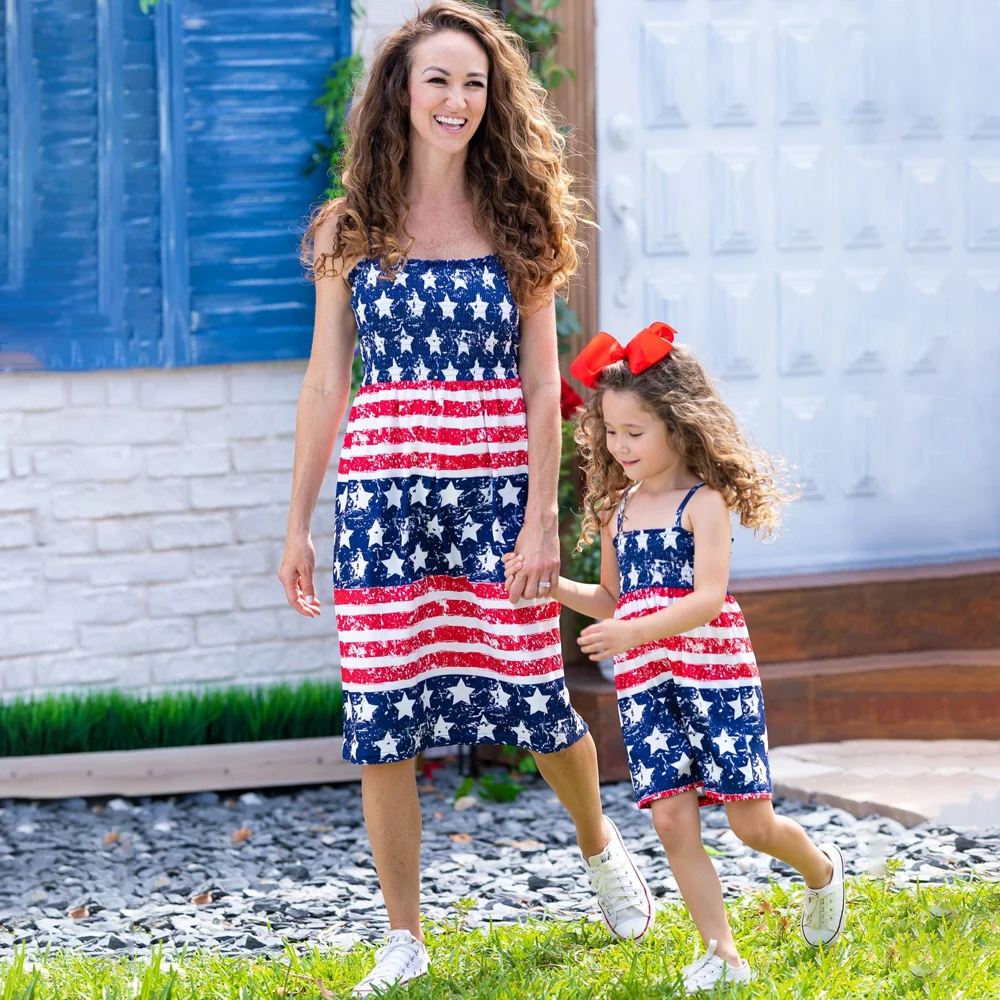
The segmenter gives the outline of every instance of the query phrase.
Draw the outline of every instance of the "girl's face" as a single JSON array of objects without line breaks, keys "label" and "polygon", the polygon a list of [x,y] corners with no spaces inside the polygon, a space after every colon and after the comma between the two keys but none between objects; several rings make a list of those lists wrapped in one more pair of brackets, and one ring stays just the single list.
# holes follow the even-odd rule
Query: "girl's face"
[{"label": "girl's face", "polygon": [[660,418],[643,407],[635,393],[606,390],[603,396],[602,405],[607,447],[612,456],[619,462],[629,478],[634,481],[650,478],[670,468],[680,459],[669,438],[666,427]]},{"label": "girl's face", "polygon": [[411,140],[417,136],[444,152],[455,153],[465,148],[482,120],[487,101],[488,56],[476,40],[464,32],[445,30],[423,39],[414,46],[409,85]]}]

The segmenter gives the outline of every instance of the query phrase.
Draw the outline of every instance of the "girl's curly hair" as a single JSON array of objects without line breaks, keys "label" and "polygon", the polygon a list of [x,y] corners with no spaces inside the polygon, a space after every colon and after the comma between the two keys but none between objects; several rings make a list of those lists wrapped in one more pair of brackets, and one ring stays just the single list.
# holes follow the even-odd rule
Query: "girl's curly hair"
[{"label": "girl's curly hair", "polygon": [[739,513],[740,523],[765,538],[777,533],[783,503],[795,498],[796,493],[783,490],[782,483],[788,476],[786,464],[749,443],[730,408],[723,400],[696,356],[684,344],[676,344],[666,357],[635,376],[623,360],[607,366],[599,376],[595,389],[575,417],[574,438],[581,455],[581,470],[586,479],[581,536],[574,551],[579,552],[590,543],[615,510],[631,480],[608,450],[603,419],[603,398],[607,391],[635,393],[642,407],[659,418],[667,429],[668,437],[694,475],[722,494],[729,510]]},{"label": "girl's curly hair", "polygon": [[[485,51],[489,62],[485,113],[467,149],[466,176],[472,193],[475,225],[486,235],[506,271],[517,306],[565,285],[579,264],[576,230],[584,200],[570,192],[572,177],[563,164],[567,141],[541,84],[531,75],[525,41],[503,22],[502,14],[463,0],[437,0],[380,41],[366,76],[357,86],[350,111],[342,183],[346,194],[321,205],[312,215],[301,245],[301,257],[312,279],[338,273],[337,260],[378,259],[383,272],[393,274],[404,261],[414,239],[406,230],[405,186],[410,165],[408,93],[414,46],[424,38],[448,29],[471,36]],[[330,217],[337,218],[332,250],[313,260],[317,230]],[[411,237],[404,248],[398,234]]]}]

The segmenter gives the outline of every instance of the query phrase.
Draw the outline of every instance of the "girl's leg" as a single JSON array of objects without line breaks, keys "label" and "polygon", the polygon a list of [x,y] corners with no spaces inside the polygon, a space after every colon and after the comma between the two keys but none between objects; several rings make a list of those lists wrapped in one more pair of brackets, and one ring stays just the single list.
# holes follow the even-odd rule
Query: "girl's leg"
[{"label": "girl's leg", "polygon": [[363,811],[368,835],[392,930],[407,929],[422,943],[423,937],[420,921],[420,850],[422,826],[414,759],[390,763],[365,765],[362,770]]},{"label": "girl's leg", "polygon": [[801,826],[788,818],[775,815],[770,799],[726,802],[726,810],[731,828],[738,838],[751,849],[777,858],[799,871],[808,887],[818,889],[828,885],[833,875],[833,865],[828,857],[814,845]]},{"label": "girl's leg", "polygon": [[729,925],[718,875],[703,845],[697,791],[692,790],[656,800],[651,807],[654,827],[665,849],[671,870],[694,922],[706,946],[711,939],[717,940],[716,954],[731,965],[738,967],[741,963]]},{"label": "girl's leg", "polygon": [[589,731],[567,749],[546,754],[533,754],[540,773],[553,790],[570,815],[576,827],[579,847],[585,858],[601,854],[610,842],[610,831],[605,828],[600,794],[596,748]]}]

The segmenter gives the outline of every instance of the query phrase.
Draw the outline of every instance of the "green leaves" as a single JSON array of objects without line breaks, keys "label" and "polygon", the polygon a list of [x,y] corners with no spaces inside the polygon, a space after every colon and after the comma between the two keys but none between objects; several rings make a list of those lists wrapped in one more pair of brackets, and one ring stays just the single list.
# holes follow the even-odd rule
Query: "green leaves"
[{"label": "green leaves", "polygon": [[171,691],[149,696],[115,690],[65,694],[48,694],[38,699],[18,700],[0,705],[0,757],[122,750],[333,736],[342,734],[341,692],[339,683],[331,681],[307,681],[295,686],[288,684],[254,688],[234,687],[187,691]]}]

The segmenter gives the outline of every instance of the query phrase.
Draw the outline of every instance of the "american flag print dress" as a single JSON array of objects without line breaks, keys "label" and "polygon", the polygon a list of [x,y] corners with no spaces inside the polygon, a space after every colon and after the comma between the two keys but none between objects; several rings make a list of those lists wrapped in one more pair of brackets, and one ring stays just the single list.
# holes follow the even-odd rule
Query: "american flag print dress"
[{"label": "american flag print dress", "polygon": [[481,743],[514,745],[545,753],[569,747],[588,730],[571,706],[564,681],[559,625],[560,604],[549,597],[510,603],[504,584],[501,554],[512,549],[524,521],[528,486],[527,420],[518,367],[519,315],[502,265],[494,254],[479,258],[409,260],[394,278],[383,275],[377,261],[363,260],[349,274],[364,374],[349,415],[338,468],[333,574],[344,705],[344,758],[362,764],[404,760],[429,747]]},{"label": "american flag print dress", "polygon": [[[638,646],[614,657],[618,705],[636,799],[640,808],[648,808],[654,800],[697,789],[701,806],[728,801],[771,797],[766,725],[758,671],[743,613],[728,591],[722,611],[712,622],[684,633]],[[621,500],[614,541],[620,576],[620,591],[614,618],[628,620],[668,607],[694,590],[694,535],[680,525],[683,511],[699,483],[681,500],[671,529],[622,530],[630,488]]]}]

